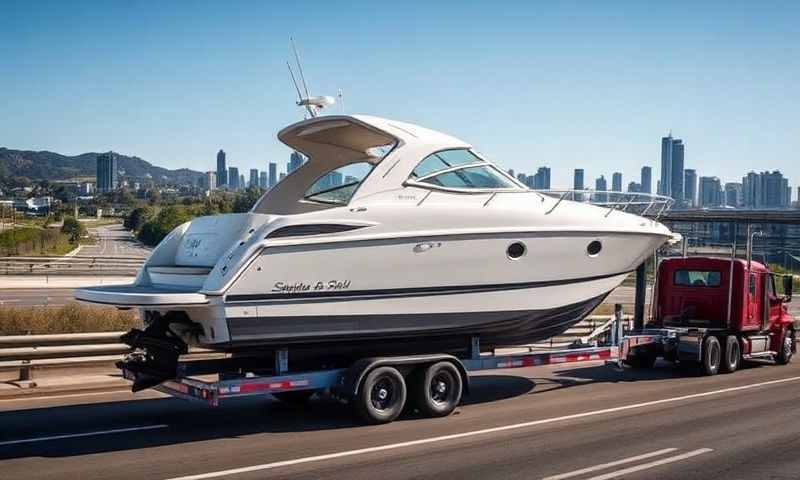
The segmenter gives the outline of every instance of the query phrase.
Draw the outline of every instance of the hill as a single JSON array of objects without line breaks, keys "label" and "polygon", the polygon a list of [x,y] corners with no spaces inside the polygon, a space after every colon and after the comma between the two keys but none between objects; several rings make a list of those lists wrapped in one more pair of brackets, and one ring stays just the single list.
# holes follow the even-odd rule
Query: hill
[{"label": "hill", "polygon": [[[7,177],[26,177],[32,180],[62,180],[75,177],[86,176],[94,177],[96,172],[96,159],[99,154],[94,152],[73,156],[67,156],[47,151],[30,151],[16,150],[0,147],[0,178]],[[138,157],[118,154],[118,169],[125,172],[124,178],[142,179],[150,175],[157,183],[194,184],[202,176],[201,172],[185,169],[171,170],[156,166]]]}]

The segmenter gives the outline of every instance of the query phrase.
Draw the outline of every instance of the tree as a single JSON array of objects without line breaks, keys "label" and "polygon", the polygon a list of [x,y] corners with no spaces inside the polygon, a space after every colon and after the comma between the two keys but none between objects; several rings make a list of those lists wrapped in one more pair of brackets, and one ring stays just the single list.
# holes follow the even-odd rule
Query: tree
[{"label": "tree", "polygon": [[255,204],[261,196],[262,192],[260,188],[256,187],[249,188],[243,193],[237,196],[233,204],[233,213],[241,213],[248,212]]},{"label": "tree", "polygon": [[152,219],[155,213],[152,207],[146,206],[133,209],[126,217],[124,221],[124,227],[132,231],[137,231],[141,230],[145,223],[151,219]]},{"label": "tree", "polygon": [[145,244],[153,246],[157,244],[176,227],[192,219],[192,214],[186,207],[178,206],[170,206],[162,209],[156,217],[143,224],[137,238]]},{"label": "tree", "polygon": [[86,232],[86,227],[76,219],[73,217],[65,217],[63,223],[61,230],[61,232],[69,236],[70,243],[77,243],[83,234],[84,235]]}]

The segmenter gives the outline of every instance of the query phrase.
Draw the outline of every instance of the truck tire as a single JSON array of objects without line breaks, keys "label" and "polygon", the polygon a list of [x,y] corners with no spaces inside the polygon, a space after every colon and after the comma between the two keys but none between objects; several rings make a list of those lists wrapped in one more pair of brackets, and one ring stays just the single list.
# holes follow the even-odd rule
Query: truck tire
[{"label": "truck tire", "polygon": [[790,363],[793,356],[795,344],[795,333],[793,329],[787,329],[783,335],[781,344],[781,348],[776,358],[776,363],[780,365],[786,365]]},{"label": "truck tire", "polygon": [[452,413],[461,401],[463,387],[461,375],[457,368],[450,362],[444,361],[431,365],[416,372],[413,378],[411,387],[413,404],[420,412],[424,416],[433,418],[446,416]]},{"label": "truck tire", "polygon": [[733,335],[726,336],[726,338],[721,365],[722,372],[727,373],[732,373],[739,369],[741,361],[741,350],[738,338]]},{"label": "truck tire", "polygon": [[291,405],[302,405],[308,402],[315,392],[314,390],[303,390],[299,391],[278,392],[271,394],[282,403],[285,403]]},{"label": "truck tire", "polygon": [[719,340],[713,336],[708,336],[703,343],[703,347],[701,363],[701,372],[703,375],[710,376],[716,375],[719,371],[721,365],[722,357],[721,346]]},{"label": "truck tire", "polygon": [[396,419],[402,411],[406,401],[407,394],[405,381],[402,375],[396,368],[388,366],[377,367],[369,373],[363,381],[353,401],[355,412],[360,419],[369,424],[379,424],[388,423]]}]

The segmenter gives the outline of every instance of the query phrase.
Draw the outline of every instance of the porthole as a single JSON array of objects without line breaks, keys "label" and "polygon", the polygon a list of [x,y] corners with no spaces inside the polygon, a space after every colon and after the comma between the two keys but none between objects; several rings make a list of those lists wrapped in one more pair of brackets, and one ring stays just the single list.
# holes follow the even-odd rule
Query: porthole
[{"label": "porthole", "polygon": [[595,240],[591,242],[590,242],[587,247],[587,254],[591,257],[595,257],[601,252],[602,248],[602,244],[599,240]]},{"label": "porthole", "polygon": [[507,251],[507,256],[511,259],[517,259],[523,256],[526,252],[526,248],[524,244],[520,242],[515,242],[508,246]]}]

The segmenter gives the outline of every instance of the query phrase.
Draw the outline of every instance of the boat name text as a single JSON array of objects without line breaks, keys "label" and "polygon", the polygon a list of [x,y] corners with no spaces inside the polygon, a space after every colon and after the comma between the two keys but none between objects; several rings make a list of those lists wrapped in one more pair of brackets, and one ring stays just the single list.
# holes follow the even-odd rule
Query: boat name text
[{"label": "boat name text", "polygon": [[272,292],[289,293],[293,293],[313,291],[331,291],[346,290],[350,288],[351,280],[331,280],[326,282],[322,281],[310,282],[295,282],[291,283],[283,282],[276,282],[272,288]]}]

